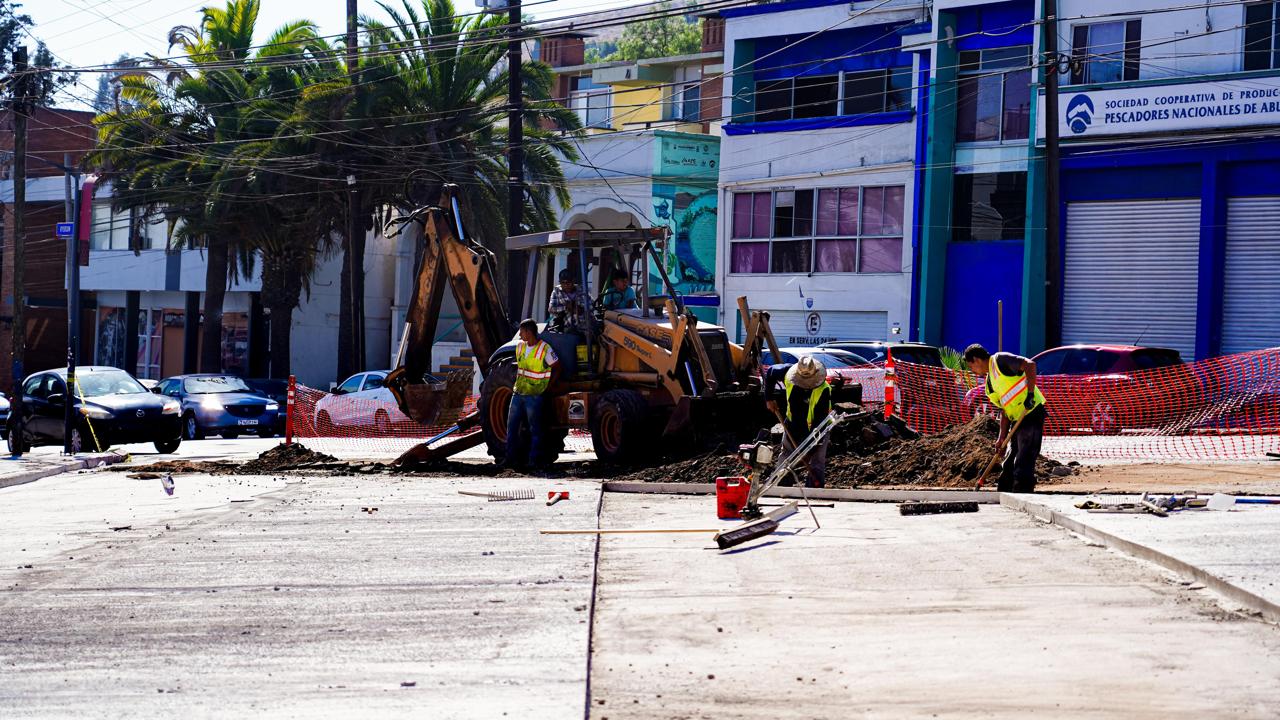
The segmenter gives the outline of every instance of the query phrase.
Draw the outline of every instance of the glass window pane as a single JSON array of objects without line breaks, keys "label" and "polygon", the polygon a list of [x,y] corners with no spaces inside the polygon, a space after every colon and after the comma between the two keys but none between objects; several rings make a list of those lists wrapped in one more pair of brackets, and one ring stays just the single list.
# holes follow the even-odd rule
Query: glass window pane
[{"label": "glass window pane", "polygon": [[775,194],[774,208],[773,237],[793,237],[793,230],[795,195],[794,191],[780,191]]},{"label": "glass window pane", "polygon": [[884,70],[877,70],[869,72],[846,73],[844,84],[844,96],[843,115],[858,115],[883,112],[885,105],[885,97],[886,75]]},{"label": "glass window pane", "polygon": [[753,194],[753,217],[751,238],[769,238],[771,211],[771,193],[765,192]]},{"label": "glass window pane", "polygon": [[835,188],[819,189],[818,196],[817,219],[817,235],[837,235],[837,217],[839,190]]},{"label": "glass window pane", "polygon": [[781,273],[809,273],[811,269],[811,253],[812,243],[809,239],[800,241],[776,241],[772,243],[772,263],[770,272],[774,274]]},{"label": "glass window pane", "polygon": [[681,119],[686,122],[698,122],[700,118],[700,85],[694,84],[689,86],[683,91]]},{"label": "glass window pane", "polygon": [[609,104],[611,95],[607,92],[593,93],[587,96],[587,109],[586,118],[588,127],[608,127],[610,123],[610,111]]},{"label": "glass window pane", "polygon": [[960,51],[958,62],[958,72],[975,71],[981,69],[982,56],[982,52],[976,50]]},{"label": "glass window pane", "polygon": [[1003,84],[1003,75],[984,75],[977,78],[977,90],[975,104],[975,116],[974,141],[1000,141],[1000,126],[1002,110],[1001,105],[1001,92]]},{"label": "glass window pane", "polygon": [[794,237],[806,237],[812,235],[814,212],[814,190],[805,190],[795,191],[794,230]]},{"label": "glass window pane", "polygon": [[751,237],[751,228],[753,193],[735,193],[733,201],[733,215],[732,238],[744,238]]},{"label": "glass window pane", "polygon": [[956,138],[957,142],[971,142],[977,140],[979,82],[980,78],[974,77],[963,77],[958,80],[957,87],[957,101]]},{"label": "glass window pane", "polygon": [[984,70],[1009,69],[1023,67],[1028,65],[1030,61],[1030,47],[1025,45],[1005,48],[983,50],[981,68]]},{"label": "glass window pane", "polygon": [[883,225],[884,188],[865,188],[863,192],[862,223],[862,235],[881,235],[886,234]]},{"label": "glass window pane", "polygon": [[860,273],[896,273],[901,272],[902,238],[862,238],[860,245],[861,254],[859,268]]},{"label": "glass window pane", "polygon": [[1243,67],[1245,71],[1266,69],[1270,68],[1273,33],[1272,16],[1274,4],[1269,2],[1246,5],[1245,10],[1244,59]]},{"label": "glass window pane", "polygon": [[898,111],[910,109],[911,105],[911,95],[913,87],[911,66],[890,68],[888,82],[888,91],[885,102],[885,111]]},{"label": "glass window pane", "polygon": [[757,82],[755,88],[755,116],[746,120],[749,122],[764,122],[790,119],[792,104],[792,79]]},{"label": "glass window pane", "polygon": [[731,273],[768,273],[769,247],[768,242],[736,242],[731,244]]},{"label": "glass window pane", "polygon": [[857,241],[852,239],[843,239],[839,240],[816,240],[817,252],[816,272],[842,272],[851,273],[856,271]]},{"label": "glass window pane", "polygon": [[979,241],[1021,239],[1025,233],[1026,172],[1010,172],[969,175],[956,175],[955,180],[955,193],[953,205],[953,238],[957,241]]},{"label": "glass window pane", "polygon": [[903,227],[904,203],[904,186],[892,186],[884,188],[884,204],[882,216],[882,234],[901,234]]},{"label": "glass window pane", "polygon": [[1086,82],[1095,83],[1116,82],[1123,78],[1123,62],[1125,42],[1125,24],[1121,22],[1110,22],[1088,26],[1088,56],[1089,54]]},{"label": "glass window pane", "polygon": [[859,188],[841,188],[840,193],[837,234],[849,236],[856,235],[858,231]]},{"label": "glass window pane", "polygon": [[794,118],[802,118],[831,117],[837,115],[837,106],[839,86],[838,75],[825,75],[823,76],[801,77],[795,79],[794,110]]},{"label": "glass window pane", "polygon": [[1027,139],[1029,134],[1031,70],[1008,72],[1004,77],[1004,94],[1002,114],[1002,140]]}]

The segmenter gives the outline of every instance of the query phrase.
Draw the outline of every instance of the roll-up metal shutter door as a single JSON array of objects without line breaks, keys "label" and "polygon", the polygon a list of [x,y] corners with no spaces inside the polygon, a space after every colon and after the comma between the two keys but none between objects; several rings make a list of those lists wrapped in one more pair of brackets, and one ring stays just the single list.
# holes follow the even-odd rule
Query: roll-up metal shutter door
[{"label": "roll-up metal shutter door", "polygon": [[1062,330],[1064,343],[1112,343],[1167,347],[1179,350],[1186,359],[1193,359],[1195,350],[1200,222],[1200,199],[1072,203],[1068,205],[1064,266],[1064,291]]},{"label": "roll-up metal shutter door", "polygon": [[1228,198],[1228,221],[1225,257],[1222,338],[1222,353],[1231,353],[1280,346],[1280,197]]},{"label": "roll-up metal shutter door", "polygon": [[808,311],[779,310],[770,312],[770,328],[781,346],[811,346],[830,341],[844,339],[855,340],[886,340],[888,331],[887,312],[859,311]]}]

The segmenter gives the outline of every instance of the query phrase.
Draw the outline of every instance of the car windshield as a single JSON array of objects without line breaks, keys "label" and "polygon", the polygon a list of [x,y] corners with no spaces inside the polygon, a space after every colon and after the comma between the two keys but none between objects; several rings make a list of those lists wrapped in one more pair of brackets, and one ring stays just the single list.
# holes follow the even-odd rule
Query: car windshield
[{"label": "car windshield", "polygon": [[939,367],[943,367],[938,349],[931,347],[894,347],[892,352],[895,362],[902,362]]},{"label": "car windshield", "polygon": [[81,395],[85,397],[99,397],[113,395],[147,393],[147,389],[131,376],[123,371],[117,371],[78,373],[76,380]]},{"label": "car windshield", "polygon": [[1074,349],[1067,353],[1059,370],[1059,374],[1076,375],[1106,373],[1116,366],[1122,356],[1119,352],[1091,349]]},{"label": "car windshield", "polygon": [[809,353],[807,354],[820,362],[828,369],[844,367],[858,367],[865,364],[858,356],[851,354],[844,354],[829,352],[822,353]]},{"label": "car windshield", "polygon": [[216,376],[212,377],[202,377],[186,378],[183,383],[184,391],[189,394],[208,394],[219,393],[248,392],[252,389],[241,379],[233,376]]}]

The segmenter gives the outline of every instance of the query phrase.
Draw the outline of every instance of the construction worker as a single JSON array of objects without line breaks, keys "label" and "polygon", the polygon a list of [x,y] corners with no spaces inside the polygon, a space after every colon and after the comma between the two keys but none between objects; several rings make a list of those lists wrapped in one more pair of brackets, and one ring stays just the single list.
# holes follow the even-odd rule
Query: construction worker
[{"label": "construction worker", "polygon": [[548,306],[548,310],[552,325],[562,332],[584,334],[587,327],[587,313],[590,306],[590,300],[586,293],[578,288],[577,279],[572,270],[567,268],[559,272],[559,286],[553,289]]},{"label": "construction worker", "polygon": [[[986,395],[997,408],[1001,409],[998,448],[1009,438],[1010,446],[999,476],[998,489],[1003,492],[1033,492],[1036,484],[1035,465],[1040,452],[1047,413],[1045,398],[1036,384],[1036,366],[1033,360],[1014,354],[999,352],[992,356],[981,344],[972,344],[964,351],[964,361],[973,373],[984,380]],[[1016,431],[1009,437],[1011,423],[1016,425]]]},{"label": "construction worker", "polygon": [[560,368],[559,358],[549,344],[538,337],[538,325],[533,319],[525,319],[519,326],[519,340],[516,347],[517,371],[507,422],[506,449],[505,464],[518,465],[519,441],[521,425],[527,426],[529,437],[528,459],[531,467],[540,467],[542,463],[541,448],[542,429],[544,424],[543,411],[543,400],[546,389],[558,379]]},{"label": "construction worker", "polygon": [[604,293],[602,297],[602,306],[607,310],[636,309],[638,305],[635,290],[631,287],[628,272],[618,269],[611,274],[610,281],[611,285]]},{"label": "construction worker", "polygon": [[[826,379],[826,367],[812,356],[803,356],[795,363],[770,366],[765,379],[765,399],[775,414],[782,418],[784,427],[783,448],[785,453],[793,452],[798,445],[804,442],[813,428],[823,421],[831,410],[831,388]],[[807,487],[820,488],[824,486],[826,457],[830,436],[828,435],[809,454]],[[785,413],[777,406],[780,398],[785,406]]]}]

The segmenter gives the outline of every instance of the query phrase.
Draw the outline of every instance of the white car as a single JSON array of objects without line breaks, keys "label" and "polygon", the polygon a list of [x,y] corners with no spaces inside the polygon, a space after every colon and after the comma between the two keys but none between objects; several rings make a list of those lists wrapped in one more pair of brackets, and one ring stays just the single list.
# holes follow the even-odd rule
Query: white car
[{"label": "white car", "polygon": [[393,423],[408,422],[409,418],[401,412],[391,392],[384,384],[389,371],[382,370],[358,373],[348,378],[316,403],[314,422],[317,431],[321,436],[338,427],[361,427],[370,429],[379,434],[391,434]]}]

